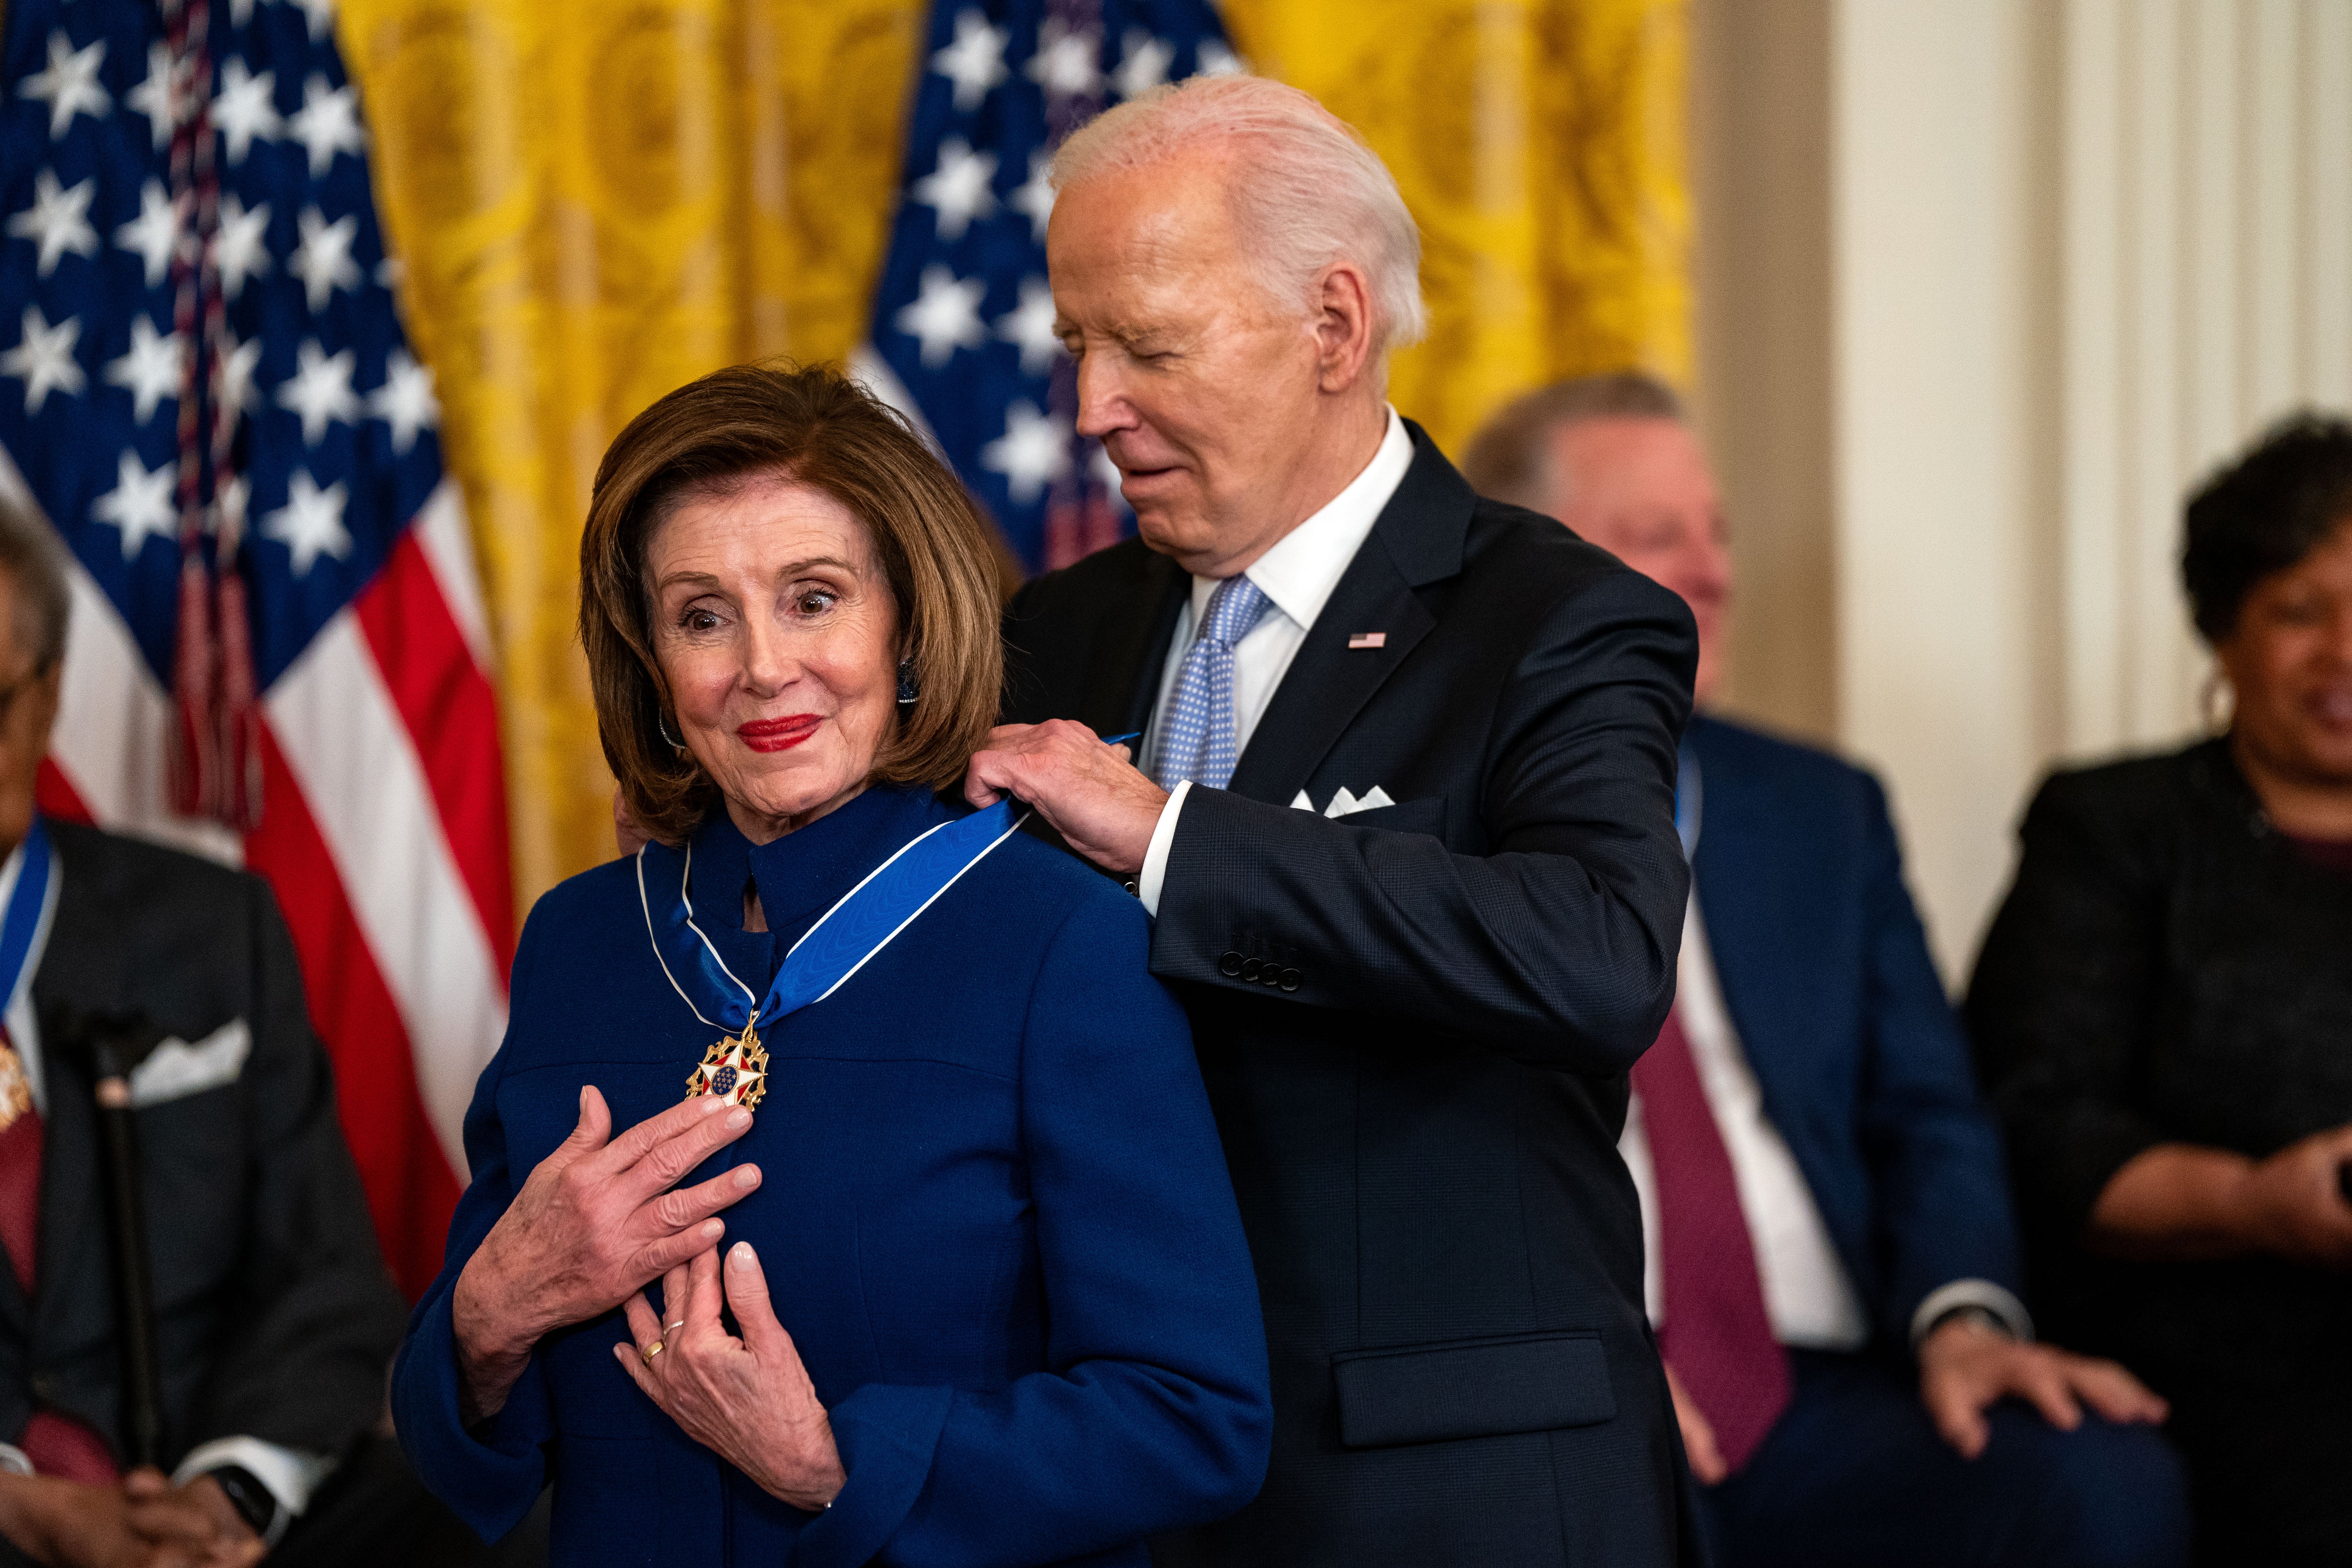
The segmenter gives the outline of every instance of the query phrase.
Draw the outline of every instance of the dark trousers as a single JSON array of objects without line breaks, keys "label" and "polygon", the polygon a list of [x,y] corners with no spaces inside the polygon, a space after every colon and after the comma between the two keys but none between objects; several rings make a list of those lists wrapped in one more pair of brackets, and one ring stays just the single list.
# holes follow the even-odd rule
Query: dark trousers
[{"label": "dark trousers", "polygon": [[2181,1568],[2189,1560],[2189,1527],[2180,1466],[2167,1440],[2155,1428],[2110,1425],[2088,1414],[2074,1433],[2058,1431],[2025,1404],[2007,1401],[1989,1412],[1991,1438],[1977,1460],[1964,1460],[1938,1436],[1918,1396],[1916,1367],[1874,1356],[1795,1352],[1793,1402],[1744,1470],[1716,1488],[1697,1488],[1702,1525],[1717,1568]]},{"label": "dark trousers", "polygon": [[488,1547],[418,1482],[394,1439],[373,1436],[362,1442],[321,1487],[266,1561],[270,1568],[544,1568],[548,1554],[548,1520],[545,1500],[516,1530]]}]

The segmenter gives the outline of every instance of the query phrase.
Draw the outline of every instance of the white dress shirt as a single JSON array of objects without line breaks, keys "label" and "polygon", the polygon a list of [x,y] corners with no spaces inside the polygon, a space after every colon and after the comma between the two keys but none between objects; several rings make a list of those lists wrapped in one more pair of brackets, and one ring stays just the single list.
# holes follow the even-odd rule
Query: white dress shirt
[{"label": "white dress shirt", "polygon": [[[1675,1009],[1730,1163],[1755,1256],[1768,1314],[1778,1341],[1795,1348],[1849,1352],[1864,1347],[1870,1325],[1801,1168],[1763,1107],[1761,1091],[1723,999],[1695,890],[1687,908],[1679,963]],[[1643,1217],[1646,1309],[1654,1324],[1663,1321],[1658,1204],[1654,1167],[1637,1094],[1631,1102],[1619,1149],[1637,1188]],[[1957,1308],[1975,1305],[1992,1312],[2020,1340],[2032,1338],[2032,1321],[2013,1294],[1990,1280],[1960,1279],[1932,1291],[1915,1312],[1908,1331],[1915,1345],[1940,1317]]]},{"label": "white dress shirt", "polygon": [[[1255,626],[1234,645],[1234,697],[1235,753],[1243,752],[1313,624],[1411,467],[1413,447],[1402,421],[1391,406],[1382,440],[1366,467],[1339,494],[1269,548],[1244,574],[1272,602]],[[1181,612],[1165,661],[1153,720],[1139,751],[1139,766],[1150,776],[1159,758],[1170,695],[1201,616],[1222,579],[1195,576],[1189,603]],[[1159,816],[1136,887],[1145,910],[1156,916],[1168,856],[1182,805],[1192,784],[1180,783]]]},{"label": "white dress shirt", "polygon": [[[187,1455],[171,1478],[176,1486],[218,1468],[234,1465],[244,1468],[271,1492],[283,1507],[268,1539],[273,1545],[333,1467],[333,1460],[245,1436],[232,1436],[207,1442]],[[22,1062],[36,1112],[46,1117],[47,1110],[43,1059],[32,983],[39,969],[52,927],[62,880],[62,867],[55,854],[43,909],[15,986],[5,1002],[4,1016],[9,1037]],[[0,910],[5,910],[21,876],[25,856],[20,843],[0,866]],[[12,1445],[0,1443],[0,1468],[16,1468],[21,1460],[23,1473],[31,1473],[29,1461]]]}]

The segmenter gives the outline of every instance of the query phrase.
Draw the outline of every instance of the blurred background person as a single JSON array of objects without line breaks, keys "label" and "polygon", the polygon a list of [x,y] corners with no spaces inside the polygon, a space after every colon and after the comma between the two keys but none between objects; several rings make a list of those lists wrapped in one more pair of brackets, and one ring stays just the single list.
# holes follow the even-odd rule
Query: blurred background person
[{"label": "blurred background person", "polygon": [[2180,570],[2195,626],[2216,655],[2229,715],[2222,733],[2178,752],[2052,776],[2025,813],[2021,865],[1978,963],[1967,1006],[1988,1086],[2007,1124],[2040,1300],[2054,1328],[2130,1364],[2171,1402],[2194,1492],[2203,1562],[2341,1564],[2352,1557],[2352,423],[2306,416],[2284,423],[2197,491],[2188,505]]},{"label": "blurred background person", "polygon": [[[2123,1369],[2032,1342],[1998,1133],[1905,884],[1898,842],[1878,782],[1831,755],[1707,714],[1701,706],[1684,739],[1676,816],[1694,866],[1675,1007],[1658,1042],[1633,1070],[1635,1097],[1621,1147],[1643,1200],[1648,1289],[1706,1520],[1724,1564],[2163,1564],[2182,1561],[2187,1541],[2177,1465],[2150,1424],[2165,1407]],[[1703,706],[1721,683],[1733,579],[1717,482],[1675,393],[1653,377],[1629,373],[1561,382],[1507,405],[1469,446],[1464,470],[1483,493],[1545,511],[1685,597],[1699,626],[1698,700]]]},{"label": "blurred background person", "polygon": [[[70,602],[58,547],[46,526],[0,500],[0,1561],[79,1568],[257,1562],[357,1565],[467,1561],[480,1550],[423,1491],[377,1428],[387,1365],[402,1317],[337,1120],[331,1069],[309,1023],[290,943],[275,901],[258,880],[174,851],[40,816],[34,784],[58,710]],[[127,1078],[137,1131],[161,1375],[162,1470],[130,1468],[125,1360],[88,1029],[101,1018],[143,1050]]]}]

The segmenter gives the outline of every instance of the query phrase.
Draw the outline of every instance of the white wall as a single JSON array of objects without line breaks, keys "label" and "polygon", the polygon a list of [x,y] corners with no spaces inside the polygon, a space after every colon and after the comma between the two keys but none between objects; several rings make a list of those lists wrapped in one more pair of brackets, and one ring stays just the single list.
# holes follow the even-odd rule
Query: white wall
[{"label": "white wall", "polygon": [[[2207,661],[2188,633],[2174,565],[2181,497],[2196,478],[2282,412],[2306,404],[2352,410],[2352,0],[1696,0],[1696,111],[1702,425],[1723,466],[1742,582],[1764,585],[1736,643],[1731,708],[1839,744],[1888,780],[1938,959],[1957,986],[2011,870],[2013,822],[2037,776],[2053,763],[2179,742],[2198,729]],[[1827,257],[1826,305],[1755,281]],[[1739,76],[1766,72],[1797,92],[1827,82],[1826,125],[1788,112],[1788,94]],[[1813,168],[1827,200],[1755,210],[1759,180],[1803,195]],[[1819,668],[1833,691],[1792,692],[1779,672]],[[1812,400],[1829,410],[1817,423],[1789,416]]]}]

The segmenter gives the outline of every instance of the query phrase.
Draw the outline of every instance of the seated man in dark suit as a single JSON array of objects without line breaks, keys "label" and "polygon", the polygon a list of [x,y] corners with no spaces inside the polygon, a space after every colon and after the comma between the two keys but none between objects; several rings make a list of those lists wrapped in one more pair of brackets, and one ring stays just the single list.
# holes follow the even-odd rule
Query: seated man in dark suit
[{"label": "seated man in dark suit", "polygon": [[[1685,734],[1677,817],[1695,869],[1675,1010],[1657,1043],[1633,1069],[1635,1099],[1621,1147],[1643,1200],[1648,1296],[1718,1563],[1748,1564],[2156,1564],[2185,1560],[2186,1532],[2178,1466],[2153,1424],[2165,1406],[2120,1367],[2036,1343],[2018,1291],[2017,1247],[1996,1126],[1972,1082],[1968,1051],[1904,883],[1897,841],[1877,781],[1832,757],[1701,713]],[[1482,494],[1542,510],[1685,597],[1700,631],[1696,697],[1704,704],[1722,672],[1730,566],[1714,479],[1672,391],[1643,375],[1614,375],[1559,384],[1502,411],[1470,447],[1464,471]]]},{"label": "seated man in dark suit", "polygon": [[[0,497],[0,1561],[86,1568],[326,1561],[352,1568],[400,1546],[417,1550],[436,1516],[386,1443],[365,1441],[383,1407],[384,1376],[405,1312],[380,1256],[286,931],[269,891],[257,879],[173,851],[36,816],[35,779],[58,709],[69,597],[55,536]],[[93,1019],[134,1059],[121,1059],[139,1153],[160,1383],[160,1468],[133,1467],[109,1188],[103,1179]]]}]

